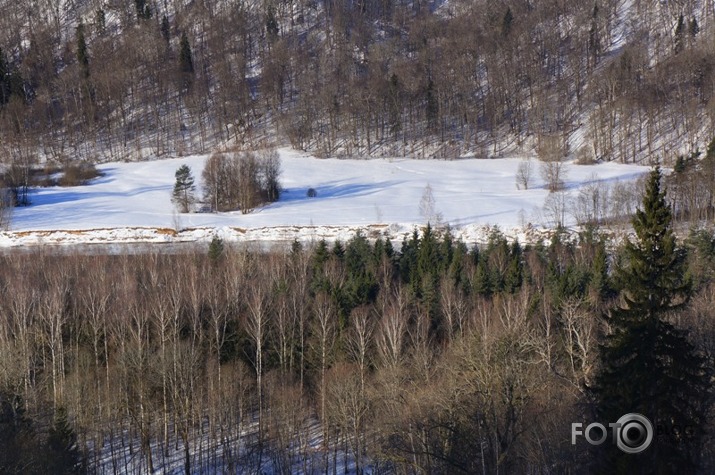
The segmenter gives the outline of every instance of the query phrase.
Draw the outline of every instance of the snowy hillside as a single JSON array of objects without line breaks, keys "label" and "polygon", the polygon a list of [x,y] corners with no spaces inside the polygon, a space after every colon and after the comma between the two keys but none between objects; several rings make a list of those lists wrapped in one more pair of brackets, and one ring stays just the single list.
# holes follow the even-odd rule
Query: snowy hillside
[{"label": "snowy hillside", "polygon": [[[517,189],[516,174],[522,159],[475,160],[469,159],[450,161],[393,159],[353,160],[319,159],[284,148],[281,154],[283,192],[279,201],[244,216],[240,212],[177,214],[170,200],[175,170],[182,164],[190,165],[198,185],[206,156],[135,163],[109,163],[98,167],[105,174],[85,187],[33,189],[30,207],[15,209],[10,231],[0,234],[0,246],[35,244],[110,242],[173,242],[207,240],[216,235],[231,241],[283,241],[321,239],[347,239],[359,229],[398,238],[430,220],[450,225],[456,235],[469,242],[484,241],[491,225],[497,225],[509,235],[529,240],[523,233],[525,229],[537,230],[554,226],[553,205],[549,205],[549,193],[539,171],[540,163],[532,158],[529,189]],[[599,183],[604,190],[618,182],[632,181],[646,171],[646,167],[606,163],[591,166],[567,165],[565,180],[566,190],[560,197],[562,214],[567,225],[576,224],[571,204],[588,188]],[[434,200],[430,210],[420,206],[429,184]],[[312,187],[317,191],[317,198],[308,198],[305,192]]]}]

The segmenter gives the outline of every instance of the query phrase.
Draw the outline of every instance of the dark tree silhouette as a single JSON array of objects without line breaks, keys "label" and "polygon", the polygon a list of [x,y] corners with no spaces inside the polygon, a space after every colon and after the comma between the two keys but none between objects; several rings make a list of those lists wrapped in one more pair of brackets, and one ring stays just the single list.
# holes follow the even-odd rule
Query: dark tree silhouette
[{"label": "dark tree silhouette", "polygon": [[710,397],[709,370],[705,360],[688,340],[687,334],[670,323],[668,316],[685,305],[691,295],[691,287],[685,272],[685,253],[677,244],[671,225],[671,212],[661,188],[661,171],[657,168],[650,174],[642,204],[632,222],[637,237],[635,242],[626,242],[624,264],[616,270],[616,282],[621,292],[622,302],[607,319],[612,331],[607,337],[600,354],[601,368],[594,389],[597,417],[604,422],[615,422],[626,413],[640,413],[647,417],[658,429],[651,447],[638,456],[625,453],[606,443],[595,462],[602,473],[695,473],[702,447],[707,406]]},{"label": "dark tree silhouette", "polygon": [[77,56],[77,60],[79,64],[84,78],[88,78],[90,74],[89,67],[89,57],[88,50],[85,38],[84,28],[84,24],[80,23],[76,29]]}]

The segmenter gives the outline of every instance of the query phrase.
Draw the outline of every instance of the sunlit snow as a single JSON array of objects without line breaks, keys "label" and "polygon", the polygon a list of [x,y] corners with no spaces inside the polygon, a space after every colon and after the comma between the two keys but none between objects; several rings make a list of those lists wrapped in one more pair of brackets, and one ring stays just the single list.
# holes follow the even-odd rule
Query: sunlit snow
[{"label": "sunlit snow", "polygon": [[[206,156],[128,163],[109,163],[98,166],[104,175],[85,186],[66,188],[57,187],[32,189],[31,206],[14,210],[10,232],[0,235],[0,245],[50,243],[158,241],[209,239],[215,233],[231,239],[280,241],[321,237],[342,239],[362,227],[395,235],[425,224],[428,218],[420,210],[420,202],[427,186],[431,187],[434,198],[434,211],[440,215],[442,224],[448,224],[465,239],[475,239],[487,225],[496,225],[505,230],[553,226],[544,210],[544,203],[549,193],[539,172],[540,163],[533,158],[530,189],[517,189],[516,174],[521,158],[497,159],[421,160],[399,159],[320,159],[288,149],[281,149],[283,192],[279,201],[244,215],[239,212],[176,214],[170,198],[176,169],[183,164],[190,165],[200,191],[201,173]],[[566,195],[574,198],[582,187],[597,181],[605,183],[634,180],[649,169],[641,166],[603,163],[587,166],[568,164],[565,173]],[[317,189],[317,197],[309,198],[305,194],[310,187]],[[566,224],[574,225],[574,218],[566,214]]]}]

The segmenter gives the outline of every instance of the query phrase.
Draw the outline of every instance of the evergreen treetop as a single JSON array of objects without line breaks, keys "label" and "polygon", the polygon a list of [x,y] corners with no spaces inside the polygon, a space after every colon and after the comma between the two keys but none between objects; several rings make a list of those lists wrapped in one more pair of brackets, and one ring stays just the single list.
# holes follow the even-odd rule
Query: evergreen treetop
[{"label": "evergreen treetop", "polygon": [[636,242],[626,241],[625,252],[628,266],[618,269],[616,276],[617,283],[622,290],[626,308],[638,308],[643,311],[645,317],[652,317],[665,311],[675,309],[686,303],[690,295],[690,284],[685,276],[685,251],[677,246],[675,236],[671,227],[672,216],[670,208],[666,201],[666,192],[661,187],[661,170],[657,166],[651,173],[646,186],[642,209],[638,209],[632,222],[636,237]]},{"label": "evergreen treetop", "polygon": [[185,32],[183,32],[180,41],[179,66],[180,72],[188,74],[193,74],[194,70],[191,47],[187,36]]},{"label": "evergreen treetop", "polygon": [[217,236],[214,236],[211,241],[208,250],[208,255],[209,259],[214,265],[218,263],[223,257],[224,253],[224,244],[222,239]]}]

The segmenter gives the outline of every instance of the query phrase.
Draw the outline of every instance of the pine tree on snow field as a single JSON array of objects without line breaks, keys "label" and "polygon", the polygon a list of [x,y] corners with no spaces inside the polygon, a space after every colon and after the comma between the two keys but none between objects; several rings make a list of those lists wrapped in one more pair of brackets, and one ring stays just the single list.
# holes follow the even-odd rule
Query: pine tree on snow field
[{"label": "pine tree on snow field", "polygon": [[709,363],[689,341],[686,332],[675,327],[668,319],[669,315],[685,306],[691,294],[691,287],[685,272],[685,252],[677,244],[671,225],[671,211],[665,199],[665,191],[661,189],[661,172],[657,167],[649,176],[642,204],[632,221],[636,236],[635,242],[626,242],[624,263],[615,270],[615,280],[621,294],[621,304],[606,317],[611,330],[601,348],[599,373],[592,389],[595,398],[598,421],[604,424],[615,422],[624,414],[639,413],[648,418],[655,429],[653,441],[646,450],[638,454],[627,454],[608,442],[601,445],[596,453],[595,467],[599,473],[693,473],[697,470],[704,437],[705,420],[711,392]]},{"label": "pine tree on snow field", "polygon": [[175,174],[176,181],[175,182],[172,194],[172,201],[177,207],[180,212],[185,213],[189,212],[192,204],[195,202],[195,198],[194,194],[195,190],[194,179],[190,167],[183,165],[178,168]]}]

